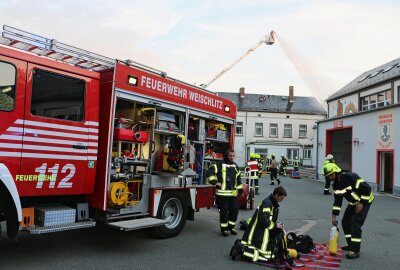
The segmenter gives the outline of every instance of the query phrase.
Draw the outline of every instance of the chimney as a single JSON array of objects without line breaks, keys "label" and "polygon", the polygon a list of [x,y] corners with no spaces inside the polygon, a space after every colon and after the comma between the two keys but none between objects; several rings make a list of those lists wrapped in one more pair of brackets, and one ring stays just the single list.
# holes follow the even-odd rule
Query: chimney
[{"label": "chimney", "polygon": [[243,87],[242,86],[239,90],[239,94],[241,99],[244,99],[245,95],[245,88]]},{"label": "chimney", "polygon": [[294,95],[294,86],[289,86],[289,102],[292,103],[293,103],[295,98]]}]

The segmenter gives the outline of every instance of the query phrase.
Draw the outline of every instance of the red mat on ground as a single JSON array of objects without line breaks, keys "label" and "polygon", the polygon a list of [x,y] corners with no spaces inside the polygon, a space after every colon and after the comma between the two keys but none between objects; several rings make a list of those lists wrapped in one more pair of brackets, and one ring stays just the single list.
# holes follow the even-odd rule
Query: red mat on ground
[{"label": "red mat on ground", "polygon": [[[281,269],[283,269],[287,266],[293,269],[311,270],[314,269],[335,270],[340,269],[340,263],[342,259],[343,255],[343,251],[339,248],[337,255],[333,256],[329,254],[327,246],[324,244],[315,244],[316,246],[315,251],[307,254],[300,253],[300,259],[295,259],[296,266],[291,266],[282,264],[277,266]],[[255,262],[256,264],[273,268],[275,267],[274,263],[265,262]]]}]

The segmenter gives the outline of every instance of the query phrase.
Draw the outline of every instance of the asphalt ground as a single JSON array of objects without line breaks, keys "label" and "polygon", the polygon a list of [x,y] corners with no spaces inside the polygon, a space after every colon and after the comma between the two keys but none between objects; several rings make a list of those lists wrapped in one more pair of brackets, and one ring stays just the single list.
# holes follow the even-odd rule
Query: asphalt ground
[{"label": "asphalt ground", "polygon": [[[55,233],[46,235],[36,235],[20,234],[19,241],[14,243],[3,235],[0,244],[0,270],[27,269],[33,270],[62,269],[156,269],[160,270],[179,269],[231,269],[263,269],[263,267],[245,262],[233,261],[229,259],[229,251],[235,239],[241,237],[242,231],[236,236],[222,237],[219,233],[219,220],[217,208],[202,210],[195,215],[195,221],[188,221],[182,233],[175,238],[162,240],[153,238],[143,231],[123,232],[100,225],[93,229]],[[343,259],[340,269],[399,269],[398,263],[400,252],[400,198],[379,194],[375,194],[376,198],[371,208],[363,228],[361,258],[354,260]],[[280,219],[285,225],[286,231],[299,230],[310,235],[316,243],[328,243],[331,226],[331,210],[334,196],[323,196],[323,183],[307,179],[293,179],[285,177],[280,178],[289,195],[281,204]],[[265,175],[260,181],[260,195],[256,196],[257,203],[270,194],[275,186],[270,186]],[[252,215],[253,211],[241,209],[238,220],[246,219]],[[339,244],[345,245],[343,232],[341,232]],[[342,214],[346,205],[344,201]]]}]

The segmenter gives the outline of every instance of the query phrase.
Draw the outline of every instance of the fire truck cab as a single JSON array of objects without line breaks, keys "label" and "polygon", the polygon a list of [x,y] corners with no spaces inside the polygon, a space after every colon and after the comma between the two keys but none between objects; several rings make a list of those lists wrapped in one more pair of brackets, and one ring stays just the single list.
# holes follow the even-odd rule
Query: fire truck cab
[{"label": "fire truck cab", "polygon": [[213,204],[213,187],[206,182],[206,172],[209,164],[223,158],[223,154],[233,146],[236,107],[232,102],[205,90],[169,77],[164,72],[129,60],[125,61],[112,59],[8,26],[4,26],[0,46],[0,221],[7,222],[7,234],[14,239],[20,230],[37,234],[92,227],[99,222],[124,231],[149,228],[158,236],[164,238],[176,236],[184,227],[186,220],[193,220],[195,212],[202,208],[210,208]]}]

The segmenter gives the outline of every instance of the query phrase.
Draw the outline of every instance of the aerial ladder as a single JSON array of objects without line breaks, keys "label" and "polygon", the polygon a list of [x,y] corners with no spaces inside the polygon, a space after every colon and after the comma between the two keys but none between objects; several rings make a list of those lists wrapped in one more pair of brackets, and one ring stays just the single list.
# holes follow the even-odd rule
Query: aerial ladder
[{"label": "aerial ladder", "polygon": [[263,44],[269,45],[273,45],[275,43],[276,35],[274,31],[271,31],[269,35],[263,36],[259,41],[236,60],[234,61],[228,66],[221,71],[215,76],[206,83],[200,85],[201,87],[206,88],[224,74],[228,71],[234,66]]}]

